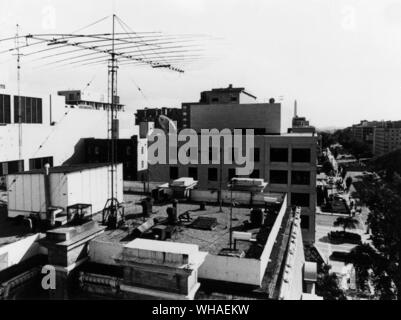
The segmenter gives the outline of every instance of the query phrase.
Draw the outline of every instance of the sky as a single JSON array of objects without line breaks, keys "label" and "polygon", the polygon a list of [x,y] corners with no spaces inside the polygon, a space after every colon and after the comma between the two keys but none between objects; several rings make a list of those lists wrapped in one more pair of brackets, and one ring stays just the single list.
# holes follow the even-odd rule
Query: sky
[{"label": "sky", "polygon": [[[142,67],[123,67],[119,69],[119,94],[128,111],[146,107],[180,107],[181,102],[198,101],[200,92],[217,87],[226,87],[230,84],[245,88],[263,102],[272,97],[282,102],[282,117],[292,117],[294,100],[298,101],[298,115],[307,117],[311,123],[319,128],[348,126],[361,120],[401,120],[401,0],[302,0],[113,0],[0,0],[0,39],[14,36],[18,22],[21,34],[36,33],[66,33],[74,31],[92,22],[115,13],[135,31],[161,31],[166,34],[203,34],[213,38],[205,43],[204,60],[189,65],[183,74]],[[25,63],[22,57],[21,88],[31,88],[43,94],[64,89],[83,89],[90,82],[88,90],[105,92],[107,85],[107,66],[55,69],[41,69]],[[0,55],[0,82],[12,88],[16,85],[16,66],[15,55]],[[111,19],[95,25],[91,32],[110,32]]]}]

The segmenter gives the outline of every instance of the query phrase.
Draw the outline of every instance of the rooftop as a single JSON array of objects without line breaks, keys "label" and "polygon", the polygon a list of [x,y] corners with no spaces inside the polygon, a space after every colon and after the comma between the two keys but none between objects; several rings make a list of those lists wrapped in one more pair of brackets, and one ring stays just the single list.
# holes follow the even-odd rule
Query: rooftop
[{"label": "rooftop", "polygon": [[[204,210],[199,210],[199,204],[178,203],[178,216],[184,213],[189,213],[191,220],[187,222],[182,222],[177,225],[176,229],[171,238],[166,241],[198,245],[200,251],[206,251],[213,254],[219,254],[221,250],[229,247],[229,239],[230,207],[223,207],[223,213],[219,213],[219,207],[214,205],[207,205]],[[142,214],[142,207],[137,203],[144,198],[136,195],[125,195],[126,207],[126,219],[128,223],[128,228],[113,230],[106,230],[104,234],[100,235],[98,239],[109,242],[128,242],[134,239],[132,231],[147,221],[147,219],[155,219],[160,221],[167,217],[166,211],[170,204],[158,205],[153,205],[153,213],[151,218],[145,218]],[[237,207],[233,208],[232,221],[233,231],[239,231],[252,233],[252,237],[258,240],[255,242],[238,242],[237,249],[244,252],[246,258],[259,258],[276,217],[273,211],[265,226],[260,227],[256,227],[249,224],[251,208]],[[202,218],[215,218],[217,222],[216,226],[210,230],[200,229],[191,224],[199,217]],[[271,194],[272,197],[277,197],[282,204],[284,194]],[[163,221],[154,225],[167,225]]]},{"label": "rooftop", "polygon": [[[49,170],[50,173],[63,173],[65,174],[70,173],[77,172],[89,169],[93,169],[107,166],[110,164],[106,163],[91,163],[87,164],[77,164],[65,166],[61,166],[51,167]],[[14,173],[14,175],[29,174],[34,174],[43,173],[45,169],[32,169],[34,170],[30,170],[17,173]]]}]

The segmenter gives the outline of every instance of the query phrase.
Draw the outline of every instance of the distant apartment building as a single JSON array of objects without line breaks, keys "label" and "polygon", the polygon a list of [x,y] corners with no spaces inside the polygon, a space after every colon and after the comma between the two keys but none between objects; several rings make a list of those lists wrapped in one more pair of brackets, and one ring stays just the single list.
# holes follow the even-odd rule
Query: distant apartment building
[{"label": "distant apartment building", "polygon": [[398,127],[375,128],[374,133],[373,152],[375,156],[379,156],[395,150],[401,148],[401,126]]},{"label": "distant apartment building", "polygon": [[364,120],[357,124],[352,126],[351,129],[352,134],[355,139],[362,141],[370,145],[372,152],[375,156],[379,156],[397,149],[401,147],[401,121],[368,121]]},{"label": "distant apartment building", "polygon": [[298,116],[297,111],[297,102],[295,99],[294,106],[294,115],[292,119],[292,127],[288,129],[289,134],[290,133],[315,133],[316,131],[315,127],[311,126],[310,125],[309,121],[304,117],[302,117]]},{"label": "distant apartment building", "polygon": [[363,142],[367,143],[370,147],[373,152],[373,148],[374,132],[375,128],[383,125],[383,123],[378,121],[369,121],[363,120],[358,124],[356,124],[351,127],[352,136],[356,139]]},{"label": "distant apartment building", "polygon": [[[182,104],[184,120],[191,128],[200,133],[201,129],[241,129],[244,135],[246,129],[253,129],[255,134],[253,155],[255,166],[249,178],[261,178],[269,183],[264,191],[288,193],[288,204],[302,207],[302,221],[303,239],[308,242],[314,242],[315,237],[316,177],[316,153],[318,138],[314,133],[281,133],[281,105],[272,99],[267,103],[237,103],[238,95],[245,94],[244,88],[234,88],[230,88],[207,91],[201,95],[201,102]],[[203,190],[216,194],[222,184],[222,189],[227,189],[227,184],[236,174],[236,164],[207,164],[185,165],[162,164],[149,165],[150,181],[172,181],[181,177],[191,177],[198,181],[198,189]],[[209,158],[212,162],[218,155],[215,150],[209,150]],[[217,99],[224,102],[218,103],[212,99]],[[206,95],[213,93],[213,98]],[[233,148],[232,153],[239,152]],[[234,97],[232,103],[230,97]]]},{"label": "distant apartment building", "polygon": [[[93,107],[81,108],[82,97],[88,97],[88,94],[80,94],[81,99],[67,101],[65,96],[53,95],[44,96],[24,91],[20,96],[6,89],[1,89],[0,97],[0,176],[21,171],[42,168],[45,162],[55,166],[66,164],[84,162],[84,156],[83,139],[91,137],[102,139],[107,139],[109,135],[109,113],[103,101],[99,101],[100,108]],[[112,133],[121,138],[130,138],[134,133],[134,116],[122,110],[117,114],[117,121],[121,123],[115,127],[117,132]]]}]

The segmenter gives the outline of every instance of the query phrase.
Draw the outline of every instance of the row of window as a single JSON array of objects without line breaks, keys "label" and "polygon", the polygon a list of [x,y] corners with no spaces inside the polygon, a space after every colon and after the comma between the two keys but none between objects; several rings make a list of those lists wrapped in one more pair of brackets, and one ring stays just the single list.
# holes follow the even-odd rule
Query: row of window
[{"label": "row of window", "polygon": [[0,124],[3,123],[11,123],[11,116],[10,109],[11,111],[10,104],[10,97],[11,96],[7,95],[0,94]]},{"label": "row of window", "polygon": [[29,160],[29,169],[31,170],[36,169],[40,169],[44,168],[45,164],[49,164],[51,168],[52,166],[53,168],[53,157],[44,157],[40,158],[34,158]]},{"label": "row of window", "polygon": [[[291,185],[310,185],[310,171],[291,171]],[[282,170],[270,170],[270,184],[288,184],[288,171]],[[208,168],[208,181],[214,182],[218,180],[218,168]],[[193,178],[194,180],[198,180],[198,167],[188,167],[188,176]],[[170,179],[174,180],[179,178],[179,172],[177,166],[170,166]],[[236,172],[235,168],[228,168],[228,180],[230,180],[236,176]],[[249,177],[255,179],[260,178],[260,171],[255,168]]]},{"label": "row of window", "polygon": [[[1,176],[8,174],[12,174],[24,171],[24,161],[22,160],[14,160],[16,161],[0,162],[0,176]],[[29,159],[29,170],[37,169],[41,169],[44,168],[45,164],[49,163],[52,168],[53,164],[53,157],[44,157],[40,158],[35,158]]]},{"label": "row of window", "polygon": [[[42,123],[42,99],[40,98],[22,97],[14,96],[14,123],[19,123],[19,103],[21,100],[21,123]],[[0,123],[4,123],[11,124],[11,101],[10,95],[6,95],[0,94]]]},{"label": "row of window", "polygon": [[[308,171],[292,171],[291,174],[291,184],[296,185],[310,185],[310,172]],[[271,170],[270,173],[270,177],[269,182],[272,184],[288,184],[288,171],[284,170]]]},{"label": "row of window", "polygon": [[[291,161],[294,162],[309,163],[311,160],[311,150],[307,148],[293,148],[292,151],[292,156]],[[288,148],[271,148],[270,151],[270,161],[273,162],[288,162],[289,156],[289,152]]]},{"label": "row of window", "polygon": [[24,161],[22,160],[15,160],[17,161],[0,162],[0,176],[6,175],[9,174],[13,174],[24,170]]},{"label": "row of window", "polygon": [[19,104],[21,101],[21,123],[42,123],[42,99],[40,98],[22,97],[14,96],[14,122],[19,124]]},{"label": "row of window", "polygon": [[[292,151],[292,159],[291,157],[292,162],[305,163],[311,163],[311,150],[307,148],[293,148]],[[288,162],[289,158],[289,148],[270,148],[270,162]],[[209,149],[209,161],[217,160],[219,156],[218,154],[218,150],[211,147]],[[254,148],[254,162],[260,162],[260,148]],[[237,150],[232,147],[232,159],[236,159],[236,154]],[[190,157],[190,152],[188,149],[187,156]]]}]

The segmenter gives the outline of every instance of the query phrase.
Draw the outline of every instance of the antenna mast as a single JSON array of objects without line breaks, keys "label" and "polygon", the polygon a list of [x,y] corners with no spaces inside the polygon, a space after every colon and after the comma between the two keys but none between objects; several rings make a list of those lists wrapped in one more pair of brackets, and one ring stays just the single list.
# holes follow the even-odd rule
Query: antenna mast
[{"label": "antenna mast", "polygon": [[115,19],[117,15],[113,14],[112,19],[112,34],[111,49],[110,56],[111,56],[109,68],[109,74],[111,78],[110,91],[109,95],[111,99],[110,102],[110,121],[111,119],[110,128],[111,139],[110,143],[111,145],[110,151],[111,161],[111,187],[110,210],[110,217],[111,219],[110,224],[116,226],[118,222],[118,201],[116,196],[115,198],[115,185],[116,157],[115,153],[116,149],[116,128],[115,128],[117,116],[116,100],[117,90],[117,69],[118,69],[116,56],[115,49]]},{"label": "antenna mast", "polygon": [[[20,59],[22,55],[20,52],[19,31],[19,24],[17,24],[16,27],[15,45],[17,52],[16,57],[17,55],[17,83],[18,105],[18,135],[19,143],[18,141],[19,151],[19,161],[20,159],[19,167],[19,171],[23,170],[22,144],[23,143],[22,138],[22,109],[20,84],[21,80],[20,73],[21,66],[20,63]],[[22,159],[22,164],[21,162]]]}]

